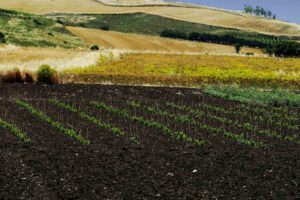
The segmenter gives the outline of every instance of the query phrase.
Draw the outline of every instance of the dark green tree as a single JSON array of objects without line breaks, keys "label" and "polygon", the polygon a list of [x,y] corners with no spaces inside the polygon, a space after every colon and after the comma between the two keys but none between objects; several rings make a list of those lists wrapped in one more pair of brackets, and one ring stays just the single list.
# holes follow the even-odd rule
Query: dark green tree
[{"label": "dark green tree", "polygon": [[241,49],[241,44],[239,43],[237,43],[234,45],[236,53],[239,54]]}]

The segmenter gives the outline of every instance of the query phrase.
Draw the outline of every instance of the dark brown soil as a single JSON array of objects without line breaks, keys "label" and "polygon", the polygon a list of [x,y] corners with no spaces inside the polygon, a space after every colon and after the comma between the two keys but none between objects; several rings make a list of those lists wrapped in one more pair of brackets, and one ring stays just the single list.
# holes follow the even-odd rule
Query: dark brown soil
[{"label": "dark brown soil", "polygon": [[[0,199],[7,200],[29,199],[33,200],[82,199],[92,200],[101,199],[295,199],[300,198],[300,145],[251,133],[248,137],[264,142],[267,146],[260,148],[254,148],[229,139],[223,136],[210,133],[189,125],[181,125],[153,114],[136,111],[126,105],[126,100],[133,99],[157,106],[163,109],[164,102],[168,101],[180,103],[194,107],[203,101],[234,109],[237,103],[212,97],[202,94],[200,90],[194,89],[138,87],[87,85],[56,85],[52,86],[11,84],[1,84],[0,89],[0,118],[15,124],[31,138],[32,142],[28,144],[23,143],[9,131],[0,127]],[[199,137],[205,141],[204,146],[198,146],[174,139],[160,132],[138,123],[134,123],[119,116],[90,106],[89,101],[101,101],[120,108],[124,108],[150,119],[154,119],[167,125],[174,130],[183,130],[190,135]],[[75,105],[89,114],[121,128],[130,136],[137,136],[142,144],[134,144],[126,137],[116,136],[110,131],[101,128],[81,118],[77,115],[48,103],[49,98],[56,98]],[[23,109],[15,103],[14,98],[25,100],[35,107],[43,111],[53,119],[60,122],[69,128],[73,128],[91,141],[91,145],[83,145],[53,128],[47,123]],[[217,127],[222,127],[221,122],[205,120],[208,124]],[[226,127],[236,133],[246,131],[232,126]],[[284,135],[292,134],[284,128],[277,131]],[[260,127],[265,128],[262,122],[251,122]],[[231,119],[244,119],[238,116],[232,116]],[[298,112],[300,108],[293,108],[291,112]],[[178,111],[170,110],[179,114],[185,114]]]}]

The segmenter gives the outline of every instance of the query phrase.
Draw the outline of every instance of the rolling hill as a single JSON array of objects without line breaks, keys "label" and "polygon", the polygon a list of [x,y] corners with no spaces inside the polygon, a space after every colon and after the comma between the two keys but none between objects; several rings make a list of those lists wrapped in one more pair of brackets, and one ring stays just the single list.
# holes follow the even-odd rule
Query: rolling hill
[{"label": "rolling hill", "polygon": [[37,0],[33,1],[21,0],[0,0],[0,7],[3,8],[13,9],[26,11],[39,14],[59,13],[123,13],[142,12],[171,18],[181,20],[197,23],[231,28],[235,28],[243,30],[278,35],[300,36],[300,25],[275,20],[271,20],[259,17],[251,16],[235,12],[205,7],[192,7],[175,5],[171,6],[170,5],[146,6],[108,6],[94,0]]},{"label": "rolling hill", "polygon": [[[226,45],[212,44],[208,43],[194,42],[179,40],[169,39],[152,36],[138,35],[136,34],[122,33],[111,31],[105,31],[97,29],[93,29],[77,27],[67,27],[67,29],[80,38],[92,44],[97,44],[104,48],[119,49],[133,50],[138,51],[175,52],[202,53],[225,54],[234,54],[235,52],[234,47]],[[242,48],[242,53],[251,52],[257,54],[262,54],[262,50],[251,48],[246,48]]]},{"label": "rolling hill", "polygon": [[5,43],[18,45],[21,46],[27,46],[50,47],[58,47],[56,46],[67,48],[78,47],[82,47],[86,45],[83,41],[75,37],[69,32],[60,24],[53,20],[45,17],[26,13],[9,10],[0,9],[0,33],[4,35]]}]

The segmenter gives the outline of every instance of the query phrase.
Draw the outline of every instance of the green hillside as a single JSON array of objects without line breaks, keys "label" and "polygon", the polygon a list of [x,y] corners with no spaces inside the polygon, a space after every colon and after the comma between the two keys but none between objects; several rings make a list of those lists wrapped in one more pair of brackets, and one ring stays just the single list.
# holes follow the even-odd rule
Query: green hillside
[{"label": "green hillside", "polygon": [[160,35],[162,31],[167,29],[172,30],[180,30],[187,33],[195,31],[200,32],[216,34],[237,34],[243,32],[239,30],[220,27],[188,22],[169,18],[160,16],[137,12],[137,13],[111,14],[71,14],[67,13],[63,14],[53,14],[49,15],[51,18],[58,19],[66,25],[86,27],[87,28],[96,28],[100,29],[104,27],[108,26],[110,30],[114,31],[130,33],[134,33],[150,35]]},{"label": "green hillside", "polygon": [[4,34],[4,39],[0,39],[1,43],[16,44],[14,45],[27,46],[52,47],[58,47],[70,48],[83,46],[86,44],[78,38],[74,36],[65,29],[64,26],[58,23],[54,20],[47,18],[43,16],[39,16],[21,12],[0,9],[0,36]]}]

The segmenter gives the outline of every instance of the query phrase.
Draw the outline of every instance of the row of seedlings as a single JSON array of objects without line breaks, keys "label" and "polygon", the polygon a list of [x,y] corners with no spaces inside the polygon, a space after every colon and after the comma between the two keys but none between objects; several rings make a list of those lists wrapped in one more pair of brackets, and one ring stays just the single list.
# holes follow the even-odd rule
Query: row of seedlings
[{"label": "row of seedlings", "polygon": [[[287,135],[285,136],[277,132],[270,129],[259,129],[261,128],[249,122],[245,122],[238,120],[232,120],[225,117],[221,117],[219,116],[213,115],[209,112],[206,112],[206,113],[202,111],[196,110],[188,106],[182,105],[178,105],[171,102],[166,102],[166,106],[178,109],[184,111],[188,112],[196,116],[198,117],[196,118],[201,118],[205,117],[214,120],[218,121],[224,124],[231,125],[235,126],[239,128],[243,128],[254,133],[257,133],[268,137],[273,138],[279,139],[283,141],[293,142],[299,144],[300,144],[300,141],[296,135]],[[238,114],[238,111],[236,111],[232,112],[223,108],[204,105],[205,108],[212,110],[229,114]]]},{"label": "row of seedlings", "polygon": [[[269,110],[265,110],[262,113],[256,112],[257,109],[260,110],[263,108],[250,106],[244,106],[245,109],[240,109],[236,108],[232,109],[225,109],[225,108],[218,105],[214,105],[202,102],[199,106],[203,108],[212,110],[214,111],[223,113],[229,115],[234,115],[244,117],[252,121],[261,122],[265,124],[268,124],[275,128],[282,130],[284,128],[285,128],[292,131],[298,131],[299,129],[299,120],[297,117],[287,114],[288,115],[283,115],[279,113],[271,113],[267,111]],[[249,113],[256,113],[256,115],[252,115]]]},{"label": "row of seedlings", "polygon": [[96,108],[102,109],[111,113],[113,113],[123,117],[129,120],[136,122],[153,129],[159,130],[163,133],[170,136],[175,139],[180,140],[200,146],[204,145],[204,141],[200,139],[193,138],[188,135],[182,131],[174,131],[167,126],[161,123],[154,120],[144,118],[143,116],[138,116],[131,114],[128,110],[124,109],[120,109],[115,107],[111,105],[108,105],[102,102],[96,102],[94,101],[89,103]]},{"label": "row of seedlings", "polygon": [[46,122],[59,131],[69,136],[80,143],[83,144],[87,145],[90,144],[90,140],[86,139],[80,134],[78,133],[74,130],[69,128],[65,128],[60,122],[54,120],[43,112],[35,108],[30,104],[25,101],[19,100],[18,99],[14,101],[18,104],[16,105],[18,105],[37,117]]},{"label": "row of seedlings", "polygon": [[17,126],[4,120],[0,118],[0,127],[1,127],[8,130],[9,131],[22,141],[26,143],[30,143],[31,141],[30,137],[25,133],[20,130]]},{"label": "row of seedlings", "polygon": [[[50,103],[59,107],[67,110],[78,115],[79,115],[79,117],[96,125],[101,128],[106,129],[110,131],[116,135],[125,137],[127,135],[124,131],[119,128],[112,125],[94,117],[86,113],[81,111],[71,104],[65,103],[56,99],[50,99],[49,101]],[[140,141],[134,136],[130,136],[129,139],[132,143],[139,144],[140,144]]]},{"label": "row of seedlings", "polygon": [[[249,140],[245,138],[244,134],[235,134],[231,132],[224,129],[218,128],[213,127],[207,124],[204,124],[201,119],[199,120],[187,115],[183,115],[171,113],[170,112],[166,110],[162,110],[156,107],[150,106],[143,106],[146,111],[154,113],[161,116],[167,117],[172,119],[178,123],[182,123],[183,124],[185,123],[194,125],[205,131],[213,133],[221,134],[228,138],[247,145],[255,147],[262,147],[264,143],[251,139]],[[128,104],[137,108],[142,106],[139,102],[128,101]],[[203,116],[201,115],[201,117],[205,117]]]}]

